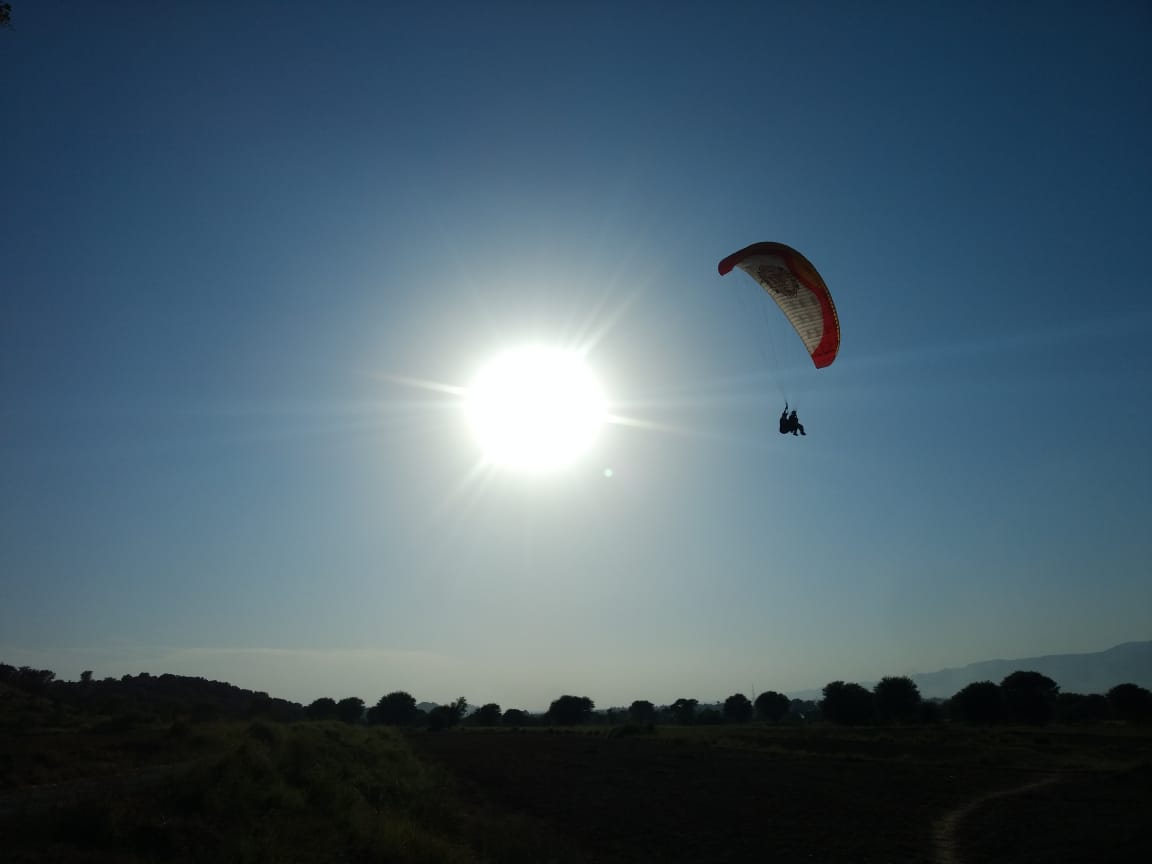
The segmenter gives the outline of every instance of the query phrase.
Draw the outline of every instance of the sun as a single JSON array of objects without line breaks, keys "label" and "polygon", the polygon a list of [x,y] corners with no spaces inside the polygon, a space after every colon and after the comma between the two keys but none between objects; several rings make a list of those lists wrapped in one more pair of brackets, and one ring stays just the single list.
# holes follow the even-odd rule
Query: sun
[{"label": "sun", "polygon": [[469,422],[487,461],[501,466],[532,471],[549,471],[569,465],[590,448],[606,418],[607,407],[601,388],[579,352],[532,346],[506,351],[484,366],[468,388],[465,405]]}]

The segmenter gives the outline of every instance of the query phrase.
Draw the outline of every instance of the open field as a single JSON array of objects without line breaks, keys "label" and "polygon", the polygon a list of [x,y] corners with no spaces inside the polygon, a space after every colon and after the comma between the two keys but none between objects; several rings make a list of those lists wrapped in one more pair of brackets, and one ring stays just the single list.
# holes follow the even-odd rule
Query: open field
[{"label": "open field", "polygon": [[0,832],[6,862],[487,862],[576,864],[580,862],[908,862],[918,864],[997,862],[1128,862],[1150,857],[1152,833],[1144,824],[1152,806],[1152,730],[1131,728],[1037,729],[769,727],[659,727],[654,734],[627,735],[617,728],[502,730],[459,729],[438,733],[327,723],[255,723],[155,724],[77,723],[1,736]]},{"label": "open field", "polygon": [[[782,729],[724,727],[660,730],[655,736],[613,737],[541,732],[462,732],[415,737],[415,749],[468,781],[476,794],[544,822],[579,848],[589,861],[692,861],[981,862],[985,861],[1090,862],[1137,860],[1152,852],[1152,831],[1143,825],[1152,809],[1152,735],[1121,729],[1094,732],[1018,729]],[[1027,787],[1027,791],[991,798],[986,806],[972,806],[986,796]]]}]

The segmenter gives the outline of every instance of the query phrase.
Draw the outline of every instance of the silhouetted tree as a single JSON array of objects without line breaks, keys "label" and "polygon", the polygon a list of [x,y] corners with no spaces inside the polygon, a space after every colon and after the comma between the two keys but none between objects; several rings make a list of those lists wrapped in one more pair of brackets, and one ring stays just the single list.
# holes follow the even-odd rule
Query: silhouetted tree
[{"label": "silhouetted tree", "polygon": [[415,698],[405,691],[394,691],[382,697],[378,702],[368,713],[368,723],[391,725],[404,725],[415,720],[418,714]]},{"label": "silhouetted tree", "polygon": [[7,2],[0,2],[0,29],[11,29],[11,4]]},{"label": "silhouetted tree", "polygon": [[679,698],[669,706],[669,710],[675,722],[681,725],[690,725],[696,721],[696,711],[698,704],[698,700],[686,698]]},{"label": "silhouetted tree", "polygon": [[499,705],[495,703],[487,703],[476,710],[469,718],[470,723],[477,726],[487,727],[498,726],[501,722],[501,709]]},{"label": "silhouetted tree", "polygon": [[455,716],[450,705],[439,705],[434,707],[427,713],[426,718],[427,728],[431,731],[440,731],[455,725]]},{"label": "silhouetted tree", "polygon": [[49,684],[55,679],[56,675],[52,670],[42,669],[37,669],[27,666],[21,666],[16,674],[14,685],[29,693],[36,694],[41,694],[47,689]]},{"label": "silhouetted tree", "polygon": [[1034,725],[1043,725],[1049,723],[1053,717],[1059,688],[1055,681],[1035,671],[1015,671],[1004,678],[1000,685],[1007,717],[1012,722]]},{"label": "silhouetted tree", "polygon": [[469,703],[465,697],[460,696],[448,706],[455,719],[455,723],[459,723],[468,713]]},{"label": "silhouetted tree", "polygon": [[819,702],[811,700],[791,699],[789,706],[789,716],[807,722],[814,722],[823,719],[822,713]]},{"label": "silhouetted tree", "polygon": [[91,670],[82,671],[80,678],[80,682],[87,685],[92,683],[93,673]]},{"label": "silhouetted tree", "polygon": [[1004,706],[1000,687],[991,681],[982,681],[969,684],[956,693],[948,702],[949,713],[954,717],[970,724],[992,724],[1001,722],[1004,717]]},{"label": "silhouetted tree", "polygon": [[460,697],[453,702],[446,705],[435,706],[427,715],[427,725],[430,730],[437,731],[458,725],[467,713],[468,704],[465,697]]},{"label": "silhouetted tree", "polygon": [[719,710],[713,707],[708,707],[699,711],[696,715],[695,723],[698,725],[720,725],[724,723],[725,719],[724,714]]},{"label": "silhouetted tree", "polygon": [[765,691],[757,696],[754,703],[756,715],[761,720],[773,723],[779,723],[790,711],[790,700],[784,695],[775,691]]},{"label": "silhouetted tree", "polygon": [[338,719],[345,723],[353,724],[361,722],[364,718],[365,708],[365,704],[363,700],[358,697],[347,697],[340,700],[337,704]]},{"label": "silhouetted tree", "polygon": [[507,726],[518,726],[527,725],[530,720],[528,713],[521,709],[511,708],[503,712],[502,721],[502,725]]},{"label": "silhouetted tree", "polygon": [[1152,719],[1152,692],[1133,683],[1122,683],[1111,688],[1108,692],[1106,697],[1110,706],[1117,716],[1128,723],[1136,723]]},{"label": "silhouetted tree", "polygon": [[858,684],[835,681],[823,687],[823,698],[819,704],[824,717],[833,723],[845,725],[856,725],[866,723],[873,717],[873,697],[870,691]]},{"label": "silhouetted tree", "polygon": [[751,701],[742,693],[737,693],[728,697],[723,704],[723,718],[727,721],[733,723],[748,723],[752,718],[754,709]]},{"label": "silhouetted tree", "polygon": [[1106,697],[1101,694],[1060,693],[1057,698],[1055,712],[1055,721],[1062,723],[1098,723],[1107,719],[1109,715],[1109,705]]},{"label": "silhouetted tree", "polygon": [[272,699],[267,693],[259,692],[254,692],[249,703],[247,714],[249,718],[254,718],[274,719],[275,707]]},{"label": "silhouetted tree", "polygon": [[338,706],[334,699],[327,697],[322,697],[313,701],[305,710],[308,719],[317,721],[334,720],[339,718],[340,714]]},{"label": "silhouetted tree", "polygon": [[911,723],[920,721],[922,699],[918,687],[910,678],[902,676],[889,676],[881,679],[873,689],[874,707],[876,718],[881,722]]},{"label": "silhouetted tree", "polygon": [[647,700],[637,700],[630,704],[628,711],[628,717],[631,722],[638,724],[650,724],[656,721],[657,712],[653,703]]},{"label": "silhouetted tree", "polygon": [[556,725],[578,725],[584,723],[590,718],[594,708],[594,702],[588,697],[564,695],[552,702],[547,713],[550,722]]}]

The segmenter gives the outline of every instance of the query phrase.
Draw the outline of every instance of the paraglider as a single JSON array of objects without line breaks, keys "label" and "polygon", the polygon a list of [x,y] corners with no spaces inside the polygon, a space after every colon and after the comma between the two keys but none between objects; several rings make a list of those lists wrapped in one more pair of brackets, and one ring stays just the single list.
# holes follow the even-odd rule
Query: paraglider
[{"label": "paraglider", "polygon": [[[837,313],[827,286],[813,265],[798,251],[784,244],[775,242],[759,242],[746,247],[719,261],[718,270],[721,277],[738,267],[756,281],[775,302],[798,335],[817,369],[828,367],[837,357],[840,345],[840,331]],[[789,415],[787,402],[780,419],[780,434],[807,435],[794,409]]]},{"label": "paraglider", "polygon": [[823,368],[835,361],[840,345],[840,333],[837,314],[827,287],[813,265],[795,249],[781,243],[761,242],[746,247],[719,261],[718,269],[721,277],[737,266],[759,283],[778,305],[800,337],[816,368]]},{"label": "paraglider", "polygon": [[799,421],[797,411],[793,410],[789,415],[787,402],[785,408],[780,417],[779,428],[779,434],[806,435],[804,427]]}]

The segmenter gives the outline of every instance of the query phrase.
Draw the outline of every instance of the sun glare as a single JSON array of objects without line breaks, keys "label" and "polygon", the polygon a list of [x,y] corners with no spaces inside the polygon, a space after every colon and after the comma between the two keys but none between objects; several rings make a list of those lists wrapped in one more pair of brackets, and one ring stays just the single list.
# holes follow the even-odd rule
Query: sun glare
[{"label": "sun glare", "polygon": [[516,349],[500,355],[482,369],[469,387],[466,404],[468,419],[488,462],[519,469],[543,471],[559,468],[572,462],[590,447],[606,417],[605,399],[593,375],[578,353],[538,347]]}]

